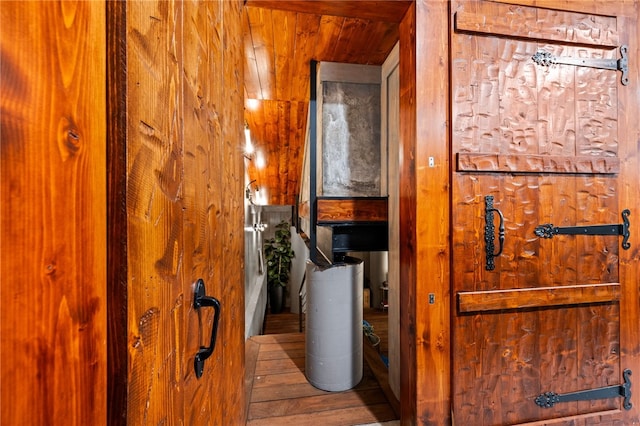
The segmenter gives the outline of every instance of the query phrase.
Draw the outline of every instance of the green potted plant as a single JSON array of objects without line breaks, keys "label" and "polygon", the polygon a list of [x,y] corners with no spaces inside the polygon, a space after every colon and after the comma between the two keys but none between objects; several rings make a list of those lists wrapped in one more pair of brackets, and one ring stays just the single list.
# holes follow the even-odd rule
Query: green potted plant
[{"label": "green potted plant", "polygon": [[264,244],[264,252],[267,269],[267,286],[269,294],[269,301],[271,313],[277,313],[281,312],[284,304],[284,297],[285,291],[289,278],[292,260],[295,254],[291,246],[291,237],[290,224],[283,220],[275,227],[275,233],[274,237],[266,240]]}]

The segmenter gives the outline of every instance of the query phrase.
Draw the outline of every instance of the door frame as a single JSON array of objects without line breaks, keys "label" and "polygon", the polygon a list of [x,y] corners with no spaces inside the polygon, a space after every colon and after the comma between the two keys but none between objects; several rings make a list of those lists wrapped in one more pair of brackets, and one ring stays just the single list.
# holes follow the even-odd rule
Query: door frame
[{"label": "door frame", "polygon": [[401,420],[402,424],[450,424],[450,287],[449,219],[450,215],[449,164],[449,132],[448,59],[449,4],[445,1],[413,2],[400,24],[400,188],[399,225],[400,245],[400,296]]},{"label": "door frame", "polygon": [[127,124],[127,113],[126,90],[127,86],[126,53],[126,1],[106,1],[107,55],[107,172],[107,284],[107,345],[108,349],[107,366],[107,425],[126,425],[127,413],[128,365],[128,315],[127,288],[128,284],[126,186]]}]

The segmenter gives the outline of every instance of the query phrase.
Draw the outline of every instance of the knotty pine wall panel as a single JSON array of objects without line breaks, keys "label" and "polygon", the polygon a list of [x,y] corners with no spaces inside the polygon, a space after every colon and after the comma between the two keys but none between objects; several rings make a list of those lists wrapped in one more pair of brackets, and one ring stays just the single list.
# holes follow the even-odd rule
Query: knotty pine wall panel
[{"label": "knotty pine wall panel", "polygon": [[0,162],[1,274],[0,423],[4,425],[46,424],[63,425],[104,424],[106,417],[107,358],[106,207],[106,100],[105,3],[96,1],[71,3],[51,2],[0,2]]}]

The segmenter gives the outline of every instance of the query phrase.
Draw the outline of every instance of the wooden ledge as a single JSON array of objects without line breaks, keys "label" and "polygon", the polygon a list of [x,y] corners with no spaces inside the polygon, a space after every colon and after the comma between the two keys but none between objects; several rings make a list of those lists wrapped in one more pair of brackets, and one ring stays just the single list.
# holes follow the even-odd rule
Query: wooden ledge
[{"label": "wooden ledge", "polygon": [[457,292],[458,306],[459,312],[463,313],[519,309],[552,307],[557,306],[572,306],[597,303],[611,303],[620,301],[620,283],[608,283],[606,284],[594,284],[548,287],[465,292]]},{"label": "wooden ledge", "polygon": [[615,174],[620,172],[620,161],[618,157],[588,156],[571,156],[520,154],[474,153],[465,153],[461,152],[456,154],[457,160],[457,172],[493,172],[516,173],[538,173],[561,174]]},{"label": "wooden ledge", "polygon": [[319,197],[317,200],[317,221],[319,225],[325,224],[338,223],[366,222],[370,223],[375,222],[386,222],[388,219],[388,201],[386,197]]}]

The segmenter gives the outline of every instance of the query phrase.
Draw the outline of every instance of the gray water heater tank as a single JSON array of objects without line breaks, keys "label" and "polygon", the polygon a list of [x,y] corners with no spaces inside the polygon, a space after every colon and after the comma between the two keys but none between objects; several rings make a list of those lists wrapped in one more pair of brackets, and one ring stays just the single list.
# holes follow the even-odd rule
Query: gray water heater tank
[{"label": "gray water heater tank", "polygon": [[306,267],[307,294],[305,365],[306,378],[314,387],[328,391],[343,391],[353,388],[361,381],[363,373],[363,338],[362,328],[363,312],[363,260],[347,256],[345,263],[332,265],[328,267],[321,267],[308,260]]}]

